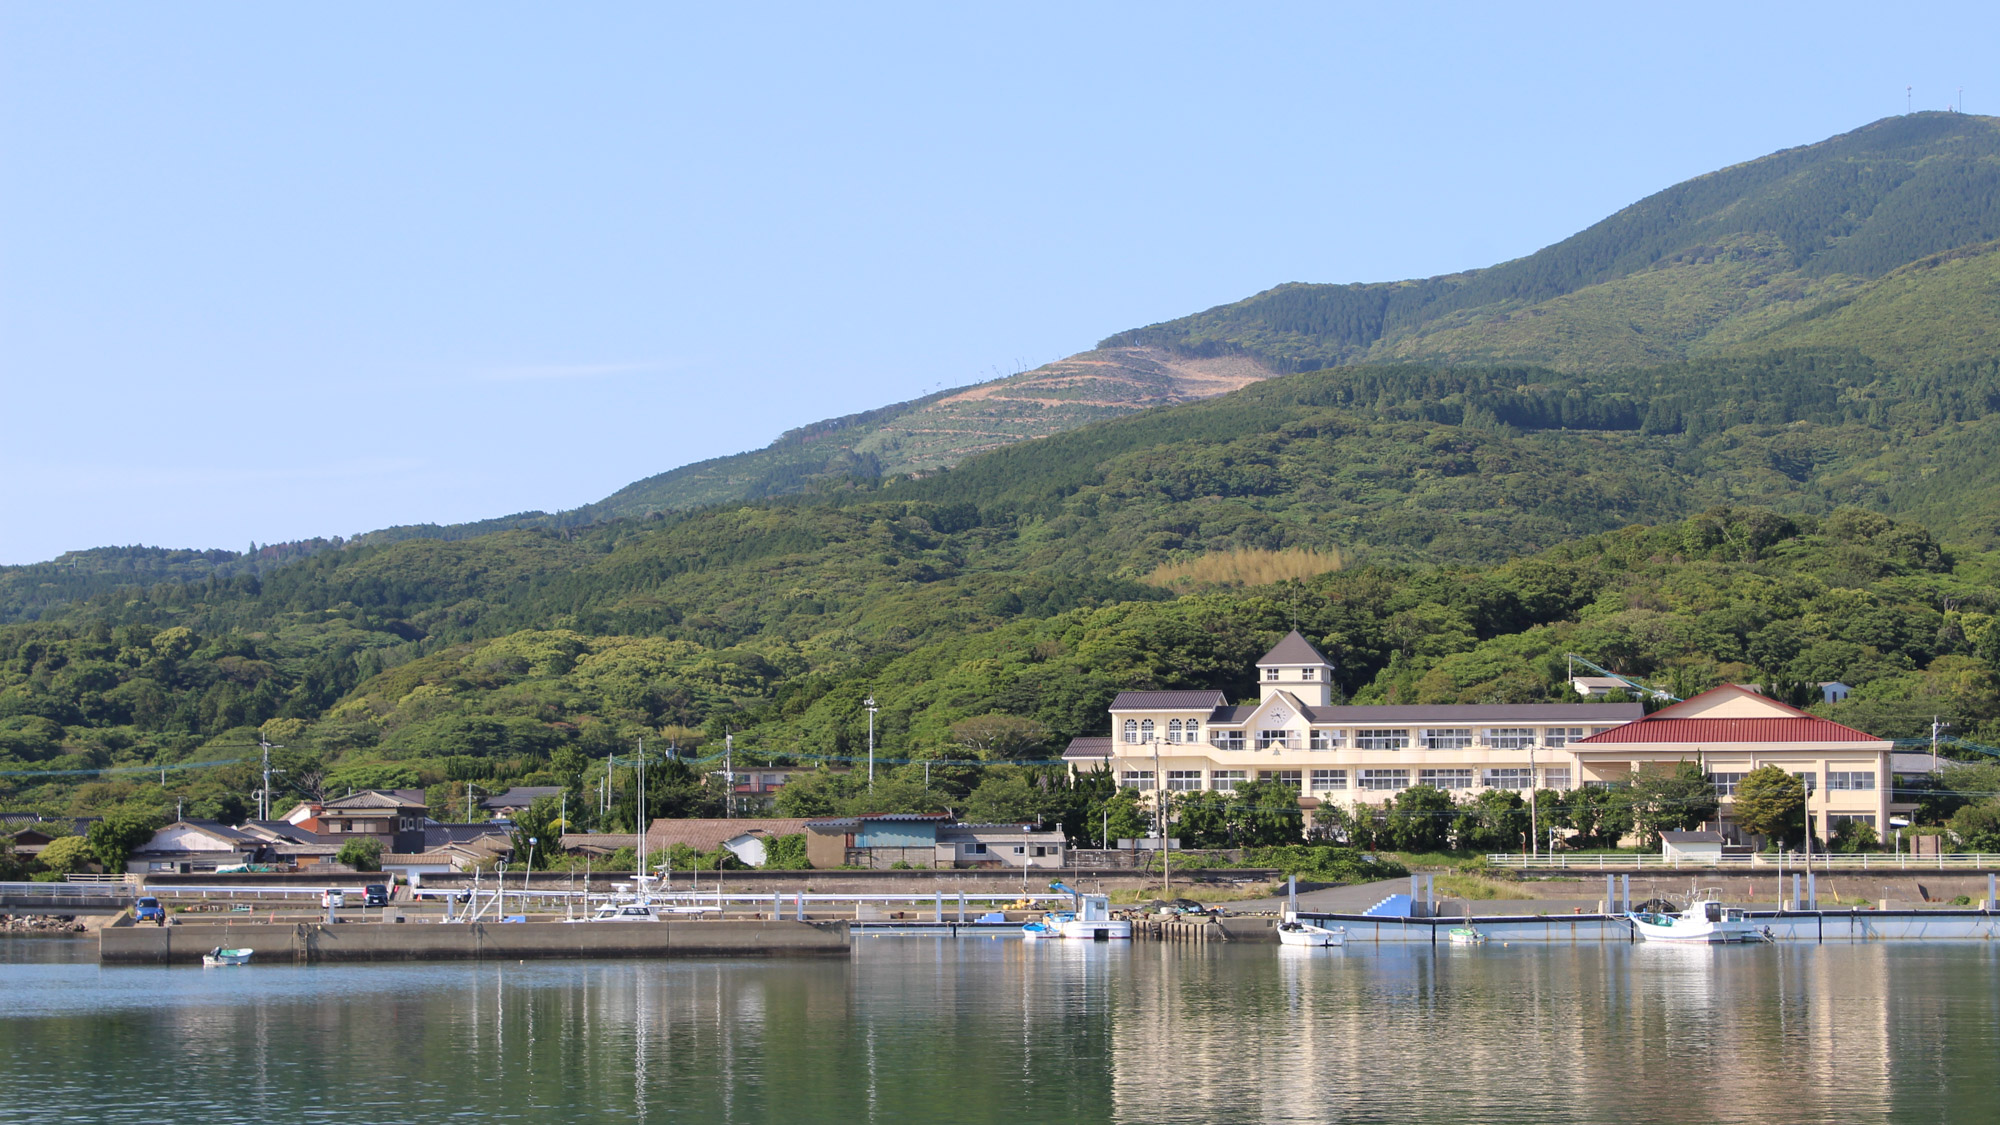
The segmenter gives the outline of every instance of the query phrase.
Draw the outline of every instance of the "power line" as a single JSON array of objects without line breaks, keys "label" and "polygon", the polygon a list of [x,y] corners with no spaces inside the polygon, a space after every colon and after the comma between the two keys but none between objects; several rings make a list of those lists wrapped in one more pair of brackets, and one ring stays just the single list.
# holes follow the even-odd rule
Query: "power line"
[{"label": "power line", "polygon": [[245,759],[238,758],[160,766],[140,765],[69,770],[18,770],[0,771],[0,776],[81,776],[131,772],[155,773],[169,771],[177,771],[238,763]]}]

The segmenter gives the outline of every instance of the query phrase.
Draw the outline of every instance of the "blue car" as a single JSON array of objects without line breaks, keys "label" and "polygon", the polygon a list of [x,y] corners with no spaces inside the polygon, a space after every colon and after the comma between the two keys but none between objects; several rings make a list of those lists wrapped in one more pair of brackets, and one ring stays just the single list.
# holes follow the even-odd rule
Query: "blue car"
[{"label": "blue car", "polygon": [[136,900],[135,921],[139,923],[152,922],[157,925],[165,925],[167,921],[166,911],[154,896],[142,896]]}]

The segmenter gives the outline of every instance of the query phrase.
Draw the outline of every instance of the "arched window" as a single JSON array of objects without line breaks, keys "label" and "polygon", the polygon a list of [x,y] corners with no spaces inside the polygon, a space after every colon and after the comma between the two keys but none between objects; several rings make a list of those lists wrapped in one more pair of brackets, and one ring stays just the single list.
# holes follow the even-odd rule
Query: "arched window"
[{"label": "arched window", "polygon": [[1195,720],[1188,720],[1184,729],[1184,740],[1189,743],[1198,743],[1200,739],[1200,723]]},{"label": "arched window", "polygon": [[1123,724],[1123,740],[1127,743],[1135,743],[1139,742],[1138,733],[1138,725],[1136,720],[1126,719]]},{"label": "arched window", "polygon": [[1142,721],[1140,725],[1140,741],[1145,742],[1150,742],[1154,738],[1155,730],[1154,720],[1148,719]]},{"label": "arched window", "polygon": [[1169,720],[1167,731],[1167,743],[1180,743],[1182,739],[1182,722],[1178,719]]}]

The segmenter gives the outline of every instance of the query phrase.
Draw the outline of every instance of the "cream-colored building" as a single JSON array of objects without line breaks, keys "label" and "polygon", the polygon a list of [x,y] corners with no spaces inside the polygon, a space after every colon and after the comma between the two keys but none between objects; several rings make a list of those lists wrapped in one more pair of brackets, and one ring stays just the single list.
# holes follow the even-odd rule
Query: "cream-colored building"
[{"label": "cream-colored building", "polygon": [[1297,786],[1305,802],[1381,803],[1413,785],[1430,785],[1460,797],[1484,789],[1568,789],[1629,781],[1636,772],[1695,760],[1714,777],[1724,804],[1722,830],[1728,833],[1727,803],[1743,773],[1768,762],[1809,777],[1822,837],[1841,818],[1866,819],[1880,830],[1887,817],[1889,743],[1735,686],[1724,687],[1646,716],[1639,703],[1411,705],[1334,705],[1332,662],[1294,631],[1256,663],[1261,697],[1253,704],[1231,705],[1220,690],[1140,691],[1119,693],[1110,707],[1111,736],[1077,738],[1064,755],[1074,770],[1110,768],[1120,785],[1147,791],[1229,790],[1262,779]]}]

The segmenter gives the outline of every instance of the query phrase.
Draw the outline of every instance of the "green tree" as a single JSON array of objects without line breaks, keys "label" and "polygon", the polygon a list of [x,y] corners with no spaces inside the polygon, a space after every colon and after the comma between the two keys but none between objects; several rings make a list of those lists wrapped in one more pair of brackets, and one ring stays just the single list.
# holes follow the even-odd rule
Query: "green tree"
[{"label": "green tree", "polygon": [[1766,765],[1749,772],[1738,784],[1732,810],[1733,818],[1743,830],[1775,840],[1787,839],[1794,831],[1803,831],[1806,794],[1803,781],[1777,766]]},{"label": "green tree", "polygon": [[1456,807],[1450,794],[1433,786],[1420,784],[1401,790],[1387,810],[1387,830],[1392,844],[1397,850],[1415,852],[1445,850]]},{"label": "green tree", "polygon": [[952,724],[949,729],[954,741],[983,758],[1000,759],[1013,759],[1045,756],[1046,750],[1047,728],[1040,722],[1011,715],[994,713],[961,720]]},{"label": "green tree", "polygon": [[1862,820],[1850,819],[1842,822],[1836,827],[1829,842],[1830,851],[1844,853],[1855,853],[1879,850],[1880,840],[1874,827]]},{"label": "green tree", "polygon": [[1657,843],[1659,832],[1694,829],[1717,815],[1720,806],[1712,787],[1698,763],[1682,760],[1671,773],[1646,772],[1639,775],[1623,793],[1625,805],[1632,822],[1632,830],[1646,837],[1649,844]]},{"label": "green tree", "polygon": [[86,839],[92,853],[107,873],[122,873],[132,850],[150,840],[165,822],[160,815],[147,807],[127,805],[112,810],[90,827]]},{"label": "green tree", "polygon": [[1614,847],[1624,835],[1632,830],[1631,816],[1621,788],[1586,785],[1568,792],[1563,799],[1564,818],[1575,834],[1569,842],[1576,847]]},{"label": "green tree", "polygon": [[562,830],[559,825],[560,801],[557,797],[543,796],[536,799],[515,818],[515,827],[511,837],[514,861],[524,865],[532,863],[535,868],[545,869],[550,866],[554,858],[562,854],[559,839]]},{"label": "green tree", "polygon": [[1230,811],[1233,842],[1238,846],[1276,846],[1298,844],[1304,839],[1305,815],[1298,802],[1300,794],[1298,787],[1274,781],[1261,780],[1238,785],[1232,794],[1234,808]]},{"label": "green tree", "polygon": [[1082,842],[1101,848],[1111,848],[1119,839],[1142,839],[1152,835],[1151,819],[1138,788],[1120,787],[1104,797],[1091,803],[1084,818]]},{"label": "green tree", "polygon": [[793,775],[774,797],[774,807],[779,815],[789,818],[815,818],[843,815],[857,790],[852,773],[836,773],[823,769],[812,772]]},{"label": "green tree", "polygon": [[383,847],[378,839],[371,837],[358,837],[347,840],[335,855],[335,861],[348,866],[359,872],[380,872]]},{"label": "green tree", "polygon": [[1980,804],[1965,806],[1953,815],[1948,824],[1950,831],[1956,836],[1959,847],[1968,852],[1991,853],[2000,851],[2000,801],[1989,800]]},{"label": "green tree", "polygon": [[60,874],[78,873],[87,870],[97,858],[84,836],[67,836],[50,841],[43,849],[37,859],[45,870]]},{"label": "green tree", "polygon": [[807,854],[807,839],[803,832],[772,837],[765,840],[765,870],[805,870],[811,867]]}]

